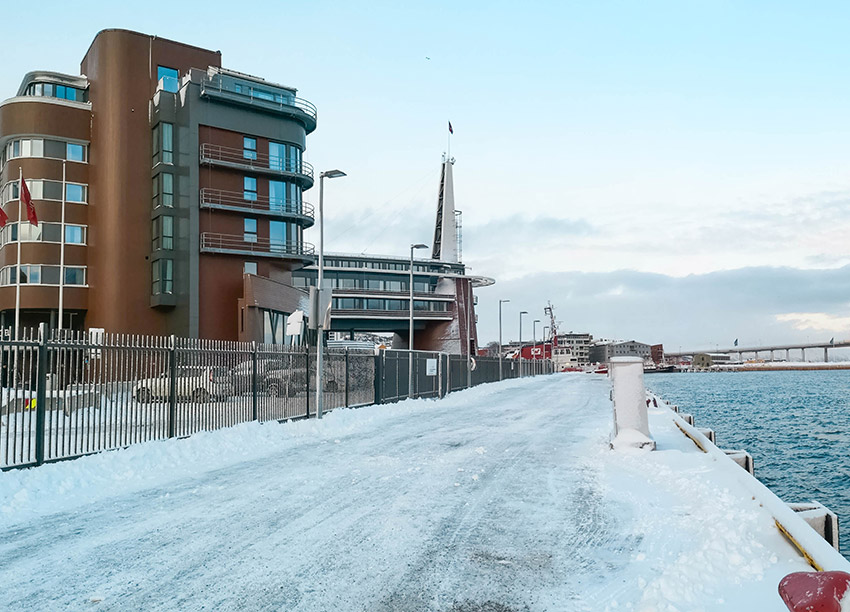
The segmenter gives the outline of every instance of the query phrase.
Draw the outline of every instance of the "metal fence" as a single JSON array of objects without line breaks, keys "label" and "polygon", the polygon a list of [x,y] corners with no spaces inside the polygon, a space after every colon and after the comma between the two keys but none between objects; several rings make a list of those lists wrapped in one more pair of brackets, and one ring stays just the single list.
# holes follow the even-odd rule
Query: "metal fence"
[{"label": "metal fence", "polygon": [[[0,469],[33,466],[151,440],[185,436],[253,420],[265,421],[304,418],[314,415],[316,395],[315,350],[249,343],[131,335],[45,332],[43,328],[26,332],[20,340],[0,339]],[[498,358],[477,358],[470,372],[466,357],[438,353],[385,350],[376,354],[370,350],[329,348],[324,359],[324,410],[396,401],[408,397],[411,360],[413,369],[413,397],[442,397],[449,392],[500,379]],[[534,367],[524,367],[525,375],[553,372],[550,362],[539,361]],[[503,365],[504,379],[519,376],[519,364],[506,359]]]}]

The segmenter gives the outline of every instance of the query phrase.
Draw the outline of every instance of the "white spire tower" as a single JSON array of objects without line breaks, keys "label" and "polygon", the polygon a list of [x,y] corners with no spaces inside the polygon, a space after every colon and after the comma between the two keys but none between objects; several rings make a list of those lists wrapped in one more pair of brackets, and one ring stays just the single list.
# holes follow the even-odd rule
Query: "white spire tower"
[{"label": "white spire tower", "polygon": [[454,263],[458,263],[457,234],[452,171],[455,159],[446,156],[443,162],[439,190],[437,212],[432,254],[432,259]]}]

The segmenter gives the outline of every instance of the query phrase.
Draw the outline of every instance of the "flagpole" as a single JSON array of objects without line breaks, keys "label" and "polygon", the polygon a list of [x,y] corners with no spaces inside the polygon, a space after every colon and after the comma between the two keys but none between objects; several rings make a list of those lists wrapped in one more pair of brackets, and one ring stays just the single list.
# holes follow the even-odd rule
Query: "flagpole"
[{"label": "flagpole", "polygon": [[59,314],[58,330],[61,332],[63,328],[64,298],[64,279],[65,257],[65,223],[66,201],[66,160],[63,160],[63,169],[61,215],[61,246],[60,255],[59,304],[58,308]]},{"label": "flagpole", "polygon": [[18,209],[17,244],[16,298],[15,311],[15,341],[19,340],[20,334],[19,330],[20,316],[20,307],[21,287],[20,283],[21,275],[21,250],[22,228],[22,203],[23,188],[22,167],[19,166],[19,186]]}]

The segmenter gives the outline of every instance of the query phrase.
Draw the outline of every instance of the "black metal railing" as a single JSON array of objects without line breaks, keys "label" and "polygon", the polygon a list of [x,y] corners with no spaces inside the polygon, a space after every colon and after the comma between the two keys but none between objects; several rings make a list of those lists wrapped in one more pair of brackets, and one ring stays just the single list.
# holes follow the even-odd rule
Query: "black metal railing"
[{"label": "black metal railing", "polygon": [[202,143],[200,147],[200,163],[215,164],[225,164],[256,172],[276,174],[288,174],[302,177],[312,186],[314,179],[314,167],[306,161],[259,153],[255,151],[247,152],[243,149],[234,148],[210,143]]},{"label": "black metal railing", "polygon": [[314,244],[300,241],[280,241],[252,236],[248,239],[243,235],[223,234],[204,231],[201,235],[200,251],[208,253],[238,254],[277,258],[291,258],[302,259],[306,261],[312,261],[314,257]]},{"label": "black metal railing", "polygon": [[300,221],[303,227],[311,227],[314,222],[314,208],[312,204],[300,200],[272,198],[268,196],[254,196],[255,199],[245,199],[243,192],[237,192],[208,188],[201,188],[200,193],[200,208],[224,210],[276,217],[289,217]]},{"label": "black metal railing", "polygon": [[[184,436],[246,422],[297,419],[316,415],[316,351],[252,343],[129,335],[56,332],[48,336],[44,329],[26,332],[19,340],[0,338],[0,469],[27,467],[149,441]],[[329,348],[324,359],[323,405],[325,410],[397,401],[408,397],[410,358],[413,366],[413,397],[440,397],[469,386],[499,380],[498,358],[477,358],[470,373],[465,357],[441,353]],[[520,375],[515,364],[503,364],[504,379]],[[534,373],[552,373],[551,363],[540,361]]]}]

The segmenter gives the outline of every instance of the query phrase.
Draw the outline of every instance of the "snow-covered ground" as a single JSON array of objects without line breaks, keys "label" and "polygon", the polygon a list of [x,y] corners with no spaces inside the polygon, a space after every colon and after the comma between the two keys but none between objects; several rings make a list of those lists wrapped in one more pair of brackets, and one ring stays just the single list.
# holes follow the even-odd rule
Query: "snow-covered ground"
[{"label": "snow-covered ground", "polygon": [[607,449],[611,417],[608,379],[596,375],[566,374],[484,385],[437,400],[419,400],[333,412],[320,422],[245,424],[180,440],[157,441],[60,464],[0,474],[0,610],[209,610],[543,611],[612,611],[673,612],[727,610],[785,611],[776,587],[785,574],[810,568],[778,533],[767,511],[678,431],[664,410],[652,411],[650,425],[659,450],[643,454],[620,454]]}]

